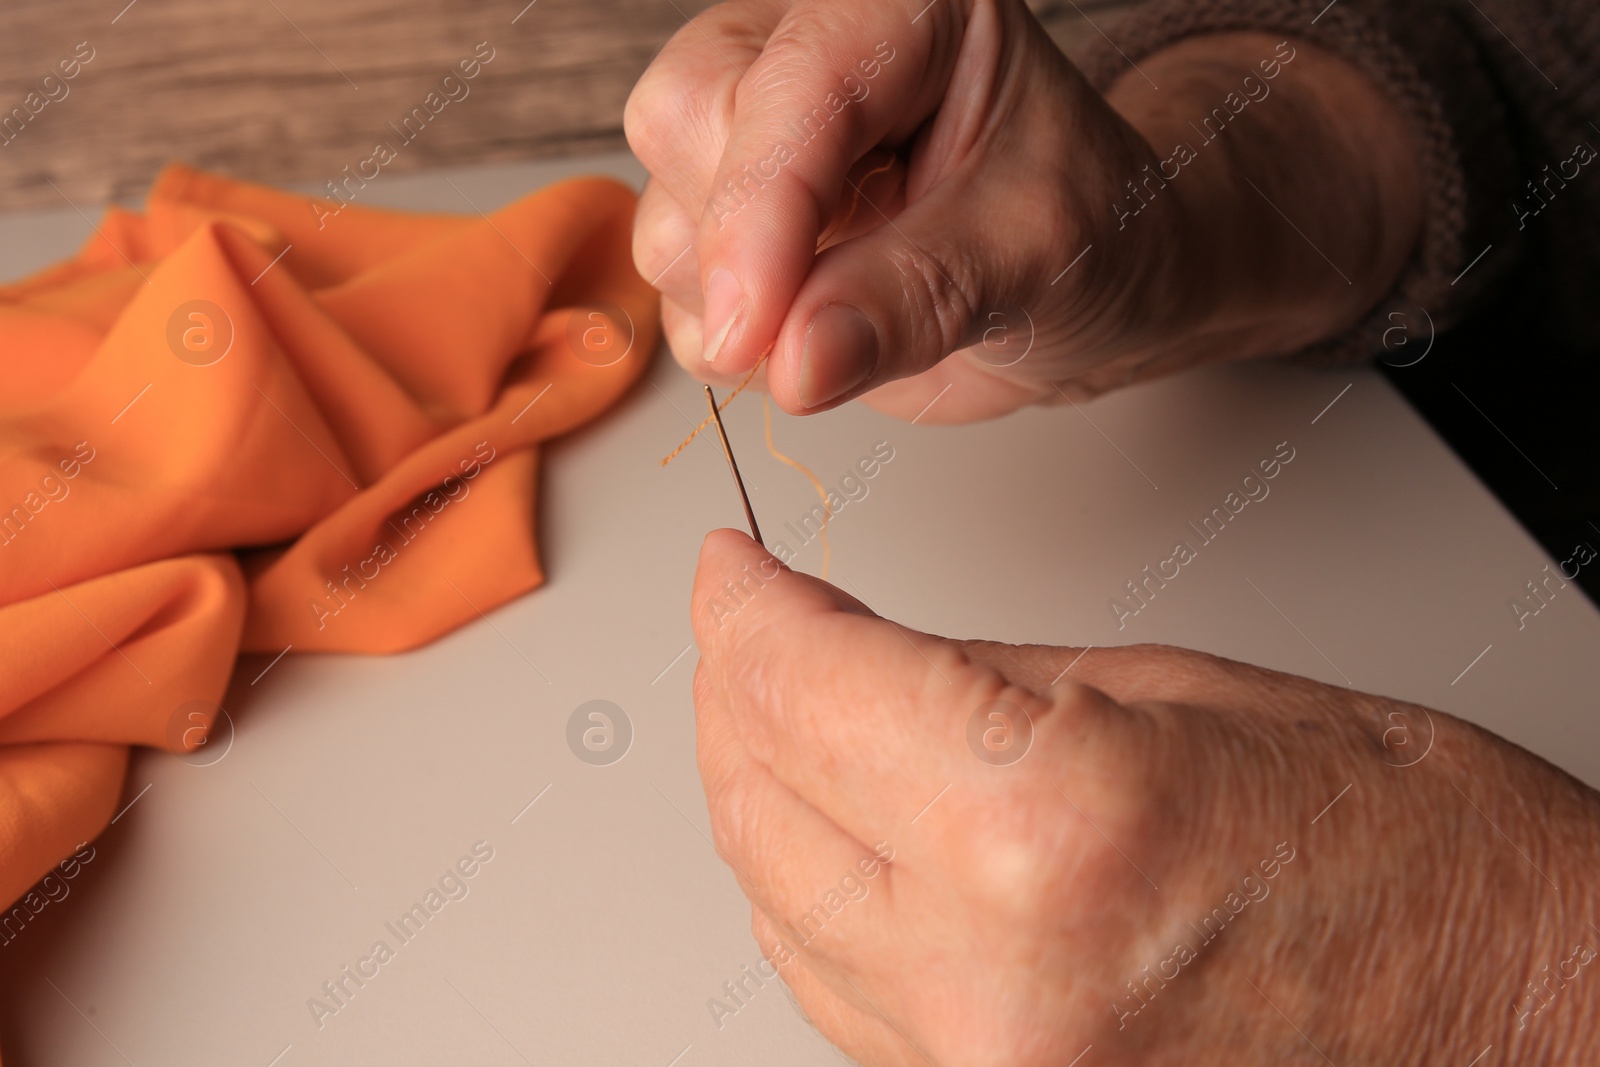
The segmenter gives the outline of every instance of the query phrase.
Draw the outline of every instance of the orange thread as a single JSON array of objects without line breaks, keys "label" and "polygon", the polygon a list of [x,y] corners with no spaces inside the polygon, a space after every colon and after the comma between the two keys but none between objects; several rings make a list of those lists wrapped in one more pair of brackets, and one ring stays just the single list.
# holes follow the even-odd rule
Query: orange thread
[{"label": "orange thread", "polygon": [[828,506],[827,491],[821,482],[812,471],[802,464],[778,451],[775,446],[772,435],[772,424],[769,395],[762,394],[765,441],[769,452],[772,456],[796,470],[811,482],[822,501],[824,514],[819,529],[819,537],[823,546],[823,559],[820,577],[826,582],[831,558],[831,550],[826,531],[831,512]]},{"label": "orange thread", "polygon": [[[767,447],[772,455],[799,471],[813,483],[823,500],[825,515],[820,533],[824,548],[822,578],[826,579],[830,551],[825,532],[827,520],[826,492],[821,483],[809,469],[779,452],[774,447],[771,434],[770,404],[767,395],[763,393],[763,406]],[[891,151],[888,161],[864,173],[858,183],[851,183],[852,197],[844,215],[835,222],[819,239],[819,251],[833,235],[841,231],[851,220],[864,195],[861,188],[869,179],[892,168],[897,158]],[[772,351],[773,345],[769,345],[747,375],[716,407],[720,413],[729,403],[745,389]],[[659,462],[663,468],[684,451],[711,422],[712,418],[707,415],[679,445]]]},{"label": "orange thread", "polygon": [[843,230],[853,217],[860,201],[864,196],[862,188],[869,179],[892,168],[897,158],[892,152],[889,159],[881,165],[863,174],[859,182],[851,183],[852,195],[851,201],[844,215],[831,225],[819,241],[819,248],[835,235]]},{"label": "orange thread", "polygon": [[[707,415],[695,428],[675,449],[660,461],[660,466],[664,467],[685,450],[692,442],[713,420]],[[771,350],[770,345],[746,377],[716,406],[720,413],[751,381]]]}]

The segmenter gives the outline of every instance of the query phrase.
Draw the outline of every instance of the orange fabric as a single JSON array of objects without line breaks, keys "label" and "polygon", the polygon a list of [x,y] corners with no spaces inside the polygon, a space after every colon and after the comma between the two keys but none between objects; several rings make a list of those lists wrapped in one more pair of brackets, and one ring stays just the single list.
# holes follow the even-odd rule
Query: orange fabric
[{"label": "orange fabric", "polygon": [[0,290],[0,902],[10,903],[114,814],[130,744],[193,748],[192,701],[220,702],[239,651],[394,651],[418,646],[542,584],[534,527],[538,444],[596,418],[638,379],[656,345],[655,296],[631,265],[632,191],[608,179],[577,179],[546,188],[486,217],[392,213],[353,205],[322,219],[306,198],[172,166],[156,182],[143,215],[112,209],[76,258]]}]

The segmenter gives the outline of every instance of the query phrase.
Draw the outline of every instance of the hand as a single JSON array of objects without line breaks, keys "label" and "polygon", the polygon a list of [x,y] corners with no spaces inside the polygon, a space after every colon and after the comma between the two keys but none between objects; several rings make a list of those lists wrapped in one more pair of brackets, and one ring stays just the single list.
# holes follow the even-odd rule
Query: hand
[{"label": "hand", "polygon": [[1600,796],[1524,751],[1442,713],[1170,647],[1070,649],[947,640],[898,627],[827,584],[786,570],[742,533],[712,532],[702,551],[691,613],[702,658],[695,676],[699,760],[717,844],[752,903],[753,934],[820,1031],[864,1065],[1064,1067],[1093,1046],[1083,1064],[1466,1064],[1492,1044],[1490,1063],[1593,1063],[1600,1054],[1600,928]]},{"label": "hand", "polygon": [[[1030,404],[1076,398],[1208,360],[1284,352],[1351,325],[1391,284],[1420,226],[1408,130],[1387,100],[1352,67],[1307,45],[1242,33],[1202,38],[1151,57],[1140,68],[1169,88],[1163,95],[1130,75],[1103,98],[1056,48],[1020,0],[733,0],[699,15],[670,41],[636,86],[624,115],[628,140],[651,175],[636,218],[635,263],[663,293],[663,324],[679,363],[707,381],[736,382],[771,348],[765,383],[781,406],[795,414],[822,410],[861,394],[888,413],[912,418],[941,396],[925,421],[966,421]],[[1205,148],[1130,221],[1132,186],[1172,167],[1173,143],[1198,140],[1185,120],[1207,114],[1249,78],[1275,96],[1234,119],[1225,148]],[[1296,208],[1298,232],[1260,198]]]}]

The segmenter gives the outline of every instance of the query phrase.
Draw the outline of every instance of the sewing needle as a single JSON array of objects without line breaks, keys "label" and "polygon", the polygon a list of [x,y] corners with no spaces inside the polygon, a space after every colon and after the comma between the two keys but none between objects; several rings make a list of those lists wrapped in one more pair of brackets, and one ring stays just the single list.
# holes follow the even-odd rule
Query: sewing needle
[{"label": "sewing needle", "polygon": [[731,472],[741,497],[743,507],[753,539],[764,547],[764,541],[761,534],[743,482],[731,450],[728,438],[710,385],[706,384],[703,389]]}]

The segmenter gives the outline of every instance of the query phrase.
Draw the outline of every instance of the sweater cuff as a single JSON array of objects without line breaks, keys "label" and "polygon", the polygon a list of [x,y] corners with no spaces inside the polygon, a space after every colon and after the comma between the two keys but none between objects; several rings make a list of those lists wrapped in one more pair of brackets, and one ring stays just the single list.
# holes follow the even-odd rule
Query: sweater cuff
[{"label": "sweater cuff", "polygon": [[[1424,191],[1424,224],[1419,244],[1396,286],[1359,327],[1316,344],[1299,355],[1317,362],[1383,357],[1402,365],[1413,357],[1399,346],[1430,344],[1434,332],[1444,330],[1500,279],[1517,256],[1504,254],[1521,243],[1506,211],[1485,211],[1487,205],[1511,203],[1515,187],[1514,157],[1504,107],[1483,67],[1472,35],[1439,0],[1409,0],[1403,5],[1370,0],[1155,0],[1108,27],[1112,38],[1095,41],[1079,65],[1089,80],[1101,91],[1146,56],[1186,38],[1209,33],[1247,31],[1272,33],[1320,46],[1366,73],[1409,120],[1419,149]],[[1491,243],[1502,252],[1477,265],[1472,260]]]}]

